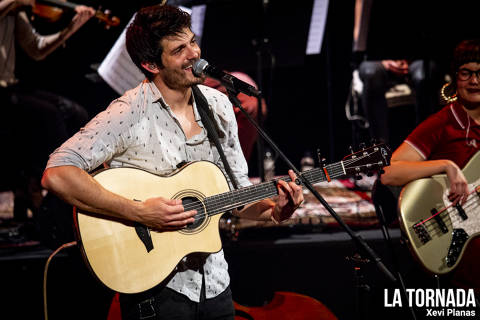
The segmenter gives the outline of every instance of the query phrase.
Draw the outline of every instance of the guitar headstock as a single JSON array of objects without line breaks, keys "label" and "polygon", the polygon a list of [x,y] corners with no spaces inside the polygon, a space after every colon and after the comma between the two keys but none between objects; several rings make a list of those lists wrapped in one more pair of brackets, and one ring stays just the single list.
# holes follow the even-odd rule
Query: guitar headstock
[{"label": "guitar headstock", "polygon": [[382,143],[381,144],[377,144],[367,148],[363,148],[359,151],[351,154],[345,157],[342,161],[345,171],[347,175],[358,175],[359,173],[363,173],[370,174],[376,171],[381,170],[384,166],[388,166],[390,163],[391,152],[389,148],[386,144]]}]

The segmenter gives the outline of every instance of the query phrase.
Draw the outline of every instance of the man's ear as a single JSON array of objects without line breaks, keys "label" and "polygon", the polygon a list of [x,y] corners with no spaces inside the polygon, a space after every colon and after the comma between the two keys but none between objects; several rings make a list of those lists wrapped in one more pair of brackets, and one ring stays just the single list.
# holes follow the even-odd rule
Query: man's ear
[{"label": "man's ear", "polygon": [[156,74],[160,71],[159,70],[156,64],[149,62],[142,62],[141,64],[143,68],[144,68],[148,71],[154,74]]}]

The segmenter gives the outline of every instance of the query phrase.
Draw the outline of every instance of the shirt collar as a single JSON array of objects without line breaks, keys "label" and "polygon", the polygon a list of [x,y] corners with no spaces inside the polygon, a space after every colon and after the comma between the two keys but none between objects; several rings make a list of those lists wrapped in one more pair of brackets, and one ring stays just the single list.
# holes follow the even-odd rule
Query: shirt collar
[{"label": "shirt collar", "polygon": [[[148,80],[149,79],[145,79],[144,82],[150,89],[152,96],[152,102],[160,102],[161,106],[165,108],[165,107],[169,106],[168,105],[165,101],[160,91],[153,82]],[[198,122],[201,127],[204,127],[201,123],[201,117],[197,109],[197,106],[193,95],[192,93],[193,107],[195,121]]]},{"label": "shirt collar", "polygon": [[165,101],[160,91],[153,82],[147,79],[146,79],[142,82],[149,87],[152,95],[152,102],[154,102],[161,101],[163,105],[166,105]]},{"label": "shirt collar", "polygon": [[468,114],[460,103],[456,102],[455,102],[450,105],[450,110],[452,114],[452,115],[458,124],[462,129],[466,129],[469,124],[469,122],[471,127],[477,126],[480,126],[480,125],[475,122]]}]

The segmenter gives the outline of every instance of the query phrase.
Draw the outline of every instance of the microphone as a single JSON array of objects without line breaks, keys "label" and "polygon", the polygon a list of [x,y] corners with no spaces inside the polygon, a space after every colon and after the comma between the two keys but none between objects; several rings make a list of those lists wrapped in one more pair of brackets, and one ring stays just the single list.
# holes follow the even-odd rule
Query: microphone
[{"label": "microphone", "polygon": [[200,77],[204,75],[211,77],[220,81],[227,89],[236,93],[242,92],[243,93],[250,96],[260,96],[260,91],[254,87],[247,83],[237,78],[214,67],[210,65],[207,61],[203,59],[199,59],[194,62],[192,67],[194,76]]}]

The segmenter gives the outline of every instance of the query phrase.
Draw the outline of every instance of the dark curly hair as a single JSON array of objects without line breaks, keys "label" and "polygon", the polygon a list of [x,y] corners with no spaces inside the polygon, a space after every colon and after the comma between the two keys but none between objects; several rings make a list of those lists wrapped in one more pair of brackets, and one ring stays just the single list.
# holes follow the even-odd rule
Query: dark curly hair
[{"label": "dark curly hair", "polygon": [[128,27],[126,33],[126,44],[127,50],[132,60],[139,69],[145,74],[147,78],[151,79],[153,74],[141,66],[141,63],[155,63],[159,68],[163,67],[161,60],[163,49],[160,43],[162,39],[168,36],[180,35],[184,28],[191,28],[191,19],[190,15],[176,7],[168,5],[155,5],[140,9],[137,13],[134,20]]}]

